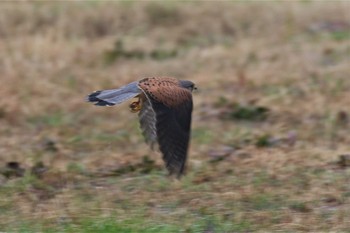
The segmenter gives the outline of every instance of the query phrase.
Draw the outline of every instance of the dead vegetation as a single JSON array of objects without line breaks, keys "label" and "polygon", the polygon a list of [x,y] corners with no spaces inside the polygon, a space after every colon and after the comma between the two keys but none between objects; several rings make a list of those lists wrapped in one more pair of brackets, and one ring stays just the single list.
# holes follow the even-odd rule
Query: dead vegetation
[{"label": "dead vegetation", "polygon": [[[201,3],[159,2],[51,2],[2,2],[0,9],[0,81],[0,231],[10,231],[117,232],[241,232],[264,231],[350,231],[349,115],[350,97],[350,21],[347,2],[308,2],[252,3],[206,2]],[[180,181],[171,180],[166,175],[160,155],[149,150],[138,129],[137,116],[129,112],[127,104],[112,108],[100,108],[84,103],[84,96],[94,90],[115,87],[143,77],[157,75],[167,75],[194,81],[199,89],[194,95],[193,132],[187,175]]]}]

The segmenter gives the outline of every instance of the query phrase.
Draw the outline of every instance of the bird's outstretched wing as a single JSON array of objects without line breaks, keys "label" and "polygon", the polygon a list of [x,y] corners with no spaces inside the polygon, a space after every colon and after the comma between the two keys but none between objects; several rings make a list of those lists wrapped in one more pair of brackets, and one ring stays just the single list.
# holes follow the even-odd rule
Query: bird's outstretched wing
[{"label": "bird's outstretched wing", "polygon": [[187,155],[190,137],[191,117],[193,107],[192,96],[191,92],[188,90],[175,85],[167,85],[160,88],[151,88],[145,92],[151,104],[151,106],[155,114],[155,120],[156,136],[159,148],[163,155],[163,159],[170,174],[175,174],[179,177],[184,171]]},{"label": "bird's outstretched wing", "polygon": [[145,99],[142,104],[142,107],[139,113],[139,118],[141,130],[146,142],[146,143],[150,144],[151,148],[154,149],[154,147],[157,143],[156,120],[156,116],[149,100],[145,96]]},{"label": "bird's outstretched wing", "polygon": [[87,96],[86,100],[89,102],[93,102],[98,106],[112,106],[116,104],[119,104],[138,95],[143,92],[139,89],[138,84],[138,82],[132,82],[122,87],[117,89],[105,90],[96,91]]}]

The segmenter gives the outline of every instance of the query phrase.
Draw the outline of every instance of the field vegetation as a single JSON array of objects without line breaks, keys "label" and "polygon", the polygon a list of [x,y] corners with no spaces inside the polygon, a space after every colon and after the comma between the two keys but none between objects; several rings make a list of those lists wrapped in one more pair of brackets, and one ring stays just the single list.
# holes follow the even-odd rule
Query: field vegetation
[{"label": "field vegetation", "polygon": [[[75,2],[0,2],[0,231],[7,232],[261,232],[350,232],[350,25],[349,2],[290,1],[286,2],[133,2],[101,2],[97,1]],[[180,180],[168,177],[159,153],[151,151],[145,143],[138,126],[137,114],[130,113],[127,103],[111,108],[96,107],[84,101],[85,96],[95,90],[113,88],[149,76],[170,76],[194,81],[199,89],[194,94],[194,105],[191,146],[186,175]]]}]

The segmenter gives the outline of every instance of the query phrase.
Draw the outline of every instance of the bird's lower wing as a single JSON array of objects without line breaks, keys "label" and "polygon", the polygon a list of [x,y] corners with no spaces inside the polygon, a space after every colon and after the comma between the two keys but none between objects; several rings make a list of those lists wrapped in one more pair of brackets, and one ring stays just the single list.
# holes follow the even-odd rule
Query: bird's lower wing
[{"label": "bird's lower wing", "polygon": [[116,89],[106,90],[96,91],[87,96],[86,100],[89,102],[93,102],[98,106],[111,106],[117,104],[119,104],[140,94],[142,92],[141,91],[138,86],[138,82],[133,82],[131,83],[126,85],[120,88]]},{"label": "bird's lower wing", "polygon": [[180,106],[174,107],[169,107],[159,102],[152,102],[152,106],[156,115],[156,125],[157,139],[159,146],[159,148],[163,155],[163,159],[170,174],[176,174],[178,177],[181,176],[184,171],[185,165],[187,158],[190,136],[191,117],[193,105],[192,101],[192,97],[190,93],[187,93],[188,97],[188,100],[183,102]]},{"label": "bird's lower wing", "polygon": [[147,99],[142,103],[142,107],[139,113],[139,118],[141,130],[146,142],[146,143],[150,144],[151,148],[154,149],[154,147],[157,143],[156,126],[156,117],[151,105],[150,101]]}]

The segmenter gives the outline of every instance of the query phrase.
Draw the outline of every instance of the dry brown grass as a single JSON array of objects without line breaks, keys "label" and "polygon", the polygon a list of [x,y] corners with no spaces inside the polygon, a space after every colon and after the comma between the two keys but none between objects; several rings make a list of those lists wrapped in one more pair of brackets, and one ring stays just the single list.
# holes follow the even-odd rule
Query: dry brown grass
[{"label": "dry brown grass", "polygon": [[[176,226],[173,231],[193,232],[226,231],[350,231],[350,169],[337,166],[338,156],[349,152],[350,60],[350,4],[346,2],[229,3],[129,2],[56,2],[50,3],[30,2],[4,3],[0,6],[0,94],[0,168],[5,168],[7,162],[16,161],[28,171],[24,177],[8,179],[0,174],[0,229],[20,231],[23,224],[34,223],[64,231],[61,224],[78,226],[84,218],[110,218],[122,224],[133,224],[132,219],[142,219],[148,227],[165,224]],[[126,104],[113,108],[98,108],[83,102],[84,96],[94,90],[119,86],[139,78],[154,75],[167,75],[195,81],[200,90],[194,94],[195,105],[191,151],[187,175],[180,182],[166,178],[160,155],[150,151],[144,143],[138,128],[137,116],[130,113]],[[221,118],[224,111],[230,111],[232,101],[242,104],[254,103],[270,110],[267,120],[253,122]],[[149,54],[155,51],[176,51],[175,57],[161,59],[122,57],[114,61],[106,61],[106,53],[113,50],[116,41],[122,41],[124,50]],[[29,170],[41,160],[48,170],[38,178],[29,174]],[[224,146],[230,146],[237,149],[219,159]],[[264,135],[274,142],[256,146],[257,141],[263,140]],[[146,155],[156,162],[141,160]]]}]

